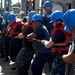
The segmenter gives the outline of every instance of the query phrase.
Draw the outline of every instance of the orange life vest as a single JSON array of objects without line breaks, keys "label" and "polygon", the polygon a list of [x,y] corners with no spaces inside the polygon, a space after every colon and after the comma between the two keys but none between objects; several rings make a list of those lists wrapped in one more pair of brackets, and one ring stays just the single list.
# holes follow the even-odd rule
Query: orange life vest
[{"label": "orange life vest", "polygon": [[18,32],[16,29],[18,25],[22,25],[24,24],[20,21],[15,20],[13,23],[8,25],[5,32],[5,36],[12,38],[12,37],[17,35],[21,32]]},{"label": "orange life vest", "polygon": [[[22,27],[22,32],[23,32],[28,28],[32,28],[34,31],[33,25],[29,23],[25,23]],[[32,42],[32,40],[27,40],[30,42]]]},{"label": "orange life vest", "polygon": [[23,33],[25,29],[30,27],[31,28],[34,30],[33,25],[29,23],[25,23],[22,27],[22,31]]},{"label": "orange life vest", "polygon": [[[64,42],[56,43],[59,44],[66,44],[71,41],[72,41],[72,33],[70,32],[66,32],[64,29],[64,25],[62,24],[63,25],[59,26],[54,27],[54,28],[51,33],[52,37],[58,32],[59,32],[60,29],[65,35],[66,37],[66,39]],[[64,46],[58,47],[60,46],[56,47],[52,47],[52,51],[53,53],[57,52],[59,54],[63,52],[63,51],[67,51],[69,49],[68,46],[62,47]],[[60,35],[59,34],[59,36],[60,36]]]}]

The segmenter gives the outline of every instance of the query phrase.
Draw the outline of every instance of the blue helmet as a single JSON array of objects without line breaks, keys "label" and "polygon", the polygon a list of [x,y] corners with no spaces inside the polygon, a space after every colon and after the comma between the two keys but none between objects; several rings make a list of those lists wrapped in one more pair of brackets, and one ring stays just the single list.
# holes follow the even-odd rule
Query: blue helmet
[{"label": "blue helmet", "polygon": [[43,5],[44,9],[46,7],[53,7],[51,2],[49,1],[45,1]]},{"label": "blue helmet", "polygon": [[64,30],[68,32],[69,31],[75,26],[75,15],[74,17],[75,13],[75,9],[71,9],[67,11],[66,11],[64,15],[63,16],[63,20],[65,24],[65,26]]},{"label": "blue helmet", "polygon": [[35,11],[31,11],[29,12],[27,17],[30,19],[32,19],[33,15],[37,14],[37,12]]},{"label": "blue helmet", "polygon": [[53,22],[57,20],[62,19],[63,19],[63,17],[64,13],[62,11],[58,10],[57,10],[53,12],[50,17],[52,23]]},{"label": "blue helmet", "polygon": [[3,14],[3,19],[6,20],[8,19],[8,15],[11,14],[7,11],[6,10]]},{"label": "blue helmet", "polygon": [[16,19],[16,15],[14,14],[9,14],[8,17],[8,22],[11,22]]},{"label": "blue helmet", "polygon": [[32,21],[38,20],[42,21],[42,16],[40,14],[36,14],[32,17]]}]

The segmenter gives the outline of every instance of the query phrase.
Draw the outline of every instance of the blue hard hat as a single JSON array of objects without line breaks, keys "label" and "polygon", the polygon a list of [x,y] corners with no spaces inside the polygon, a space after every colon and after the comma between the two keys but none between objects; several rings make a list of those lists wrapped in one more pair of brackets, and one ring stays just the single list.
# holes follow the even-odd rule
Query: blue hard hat
[{"label": "blue hard hat", "polygon": [[57,10],[53,12],[50,17],[51,21],[49,22],[53,22],[56,21],[60,19],[64,19],[63,18],[64,13],[62,11],[58,10]]},{"label": "blue hard hat", "polygon": [[3,19],[6,20],[8,19],[9,12],[7,11],[6,10],[3,14]]},{"label": "blue hard hat", "polygon": [[16,15],[14,14],[9,14],[8,17],[8,22],[11,22],[16,19]]},{"label": "blue hard hat", "polygon": [[30,19],[32,19],[33,15],[37,14],[37,12],[35,11],[31,11],[29,12],[27,17]]},{"label": "blue hard hat", "polygon": [[51,2],[49,1],[45,1],[43,5],[44,9],[46,7],[53,7]]},{"label": "blue hard hat", "polygon": [[64,15],[63,14],[63,19],[65,26],[64,30],[68,32],[69,31],[75,26],[75,9],[71,9],[67,11],[66,11]]},{"label": "blue hard hat", "polygon": [[32,21],[38,20],[42,21],[42,16],[40,14],[36,14],[32,17]]}]

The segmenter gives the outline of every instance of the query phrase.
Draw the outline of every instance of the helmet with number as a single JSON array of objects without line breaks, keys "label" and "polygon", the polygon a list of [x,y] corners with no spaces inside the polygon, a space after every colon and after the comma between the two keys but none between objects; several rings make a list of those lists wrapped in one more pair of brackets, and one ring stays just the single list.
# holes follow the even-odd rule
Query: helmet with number
[{"label": "helmet with number", "polygon": [[33,15],[37,14],[37,12],[35,11],[31,11],[29,12],[27,17],[30,19],[32,19]]},{"label": "helmet with number", "polygon": [[52,22],[56,21],[60,19],[64,19],[63,18],[64,13],[62,11],[58,10],[57,10],[53,12],[50,17],[51,19],[50,23],[51,22]]},{"label": "helmet with number", "polygon": [[37,20],[42,21],[42,16],[40,14],[36,14],[32,17],[32,21],[33,21]]},{"label": "helmet with number", "polygon": [[66,11],[64,15],[63,16],[63,20],[66,26],[65,26],[64,30],[68,32],[69,31],[74,27],[75,27],[75,15],[74,17],[75,13],[75,9],[71,9],[67,11]]},{"label": "helmet with number", "polygon": [[49,7],[53,7],[51,2],[49,1],[45,1],[43,5],[44,8]]},{"label": "helmet with number", "polygon": [[8,17],[8,22],[11,22],[16,19],[16,15],[14,14],[9,14]]},{"label": "helmet with number", "polygon": [[6,10],[3,14],[3,19],[6,20],[8,19],[8,15],[11,14],[7,11]]}]

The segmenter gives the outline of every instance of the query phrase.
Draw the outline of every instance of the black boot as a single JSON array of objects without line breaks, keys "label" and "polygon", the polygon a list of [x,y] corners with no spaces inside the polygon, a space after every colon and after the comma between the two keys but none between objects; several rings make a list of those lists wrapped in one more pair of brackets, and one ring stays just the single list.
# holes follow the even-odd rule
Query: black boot
[{"label": "black boot", "polygon": [[3,53],[2,51],[0,57],[3,58],[5,57],[4,51]]},{"label": "black boot", "polygon": [[12,70],[16,70],[16,67],[15,66],[10,69]]},{"label": "black boot", "polygon": [[9,58],[7,57],[5,57],[4,62],[10,61],[9,60]]}]

